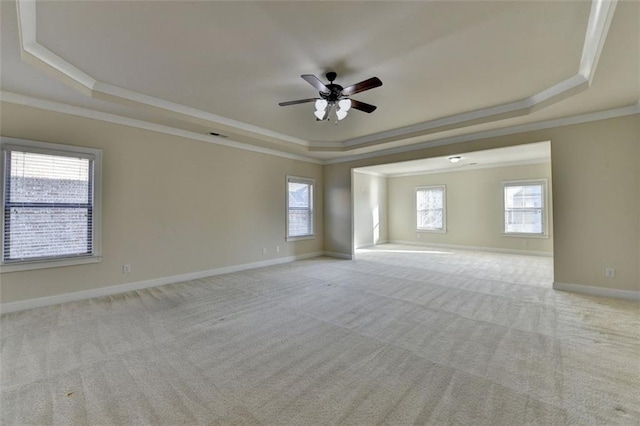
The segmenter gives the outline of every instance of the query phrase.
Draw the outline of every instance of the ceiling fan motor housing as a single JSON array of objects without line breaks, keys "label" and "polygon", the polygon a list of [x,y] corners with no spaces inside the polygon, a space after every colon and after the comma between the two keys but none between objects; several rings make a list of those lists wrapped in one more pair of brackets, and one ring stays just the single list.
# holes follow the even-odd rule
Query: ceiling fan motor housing
[{"label": "ceiling fan motor housing", "polygon": [[334,103],[341,99],[345,97],[342,94],[343,87],[339,85],[331,83],[326,85],[330,92],[318,92],[321,98],[326,100],[331,103]]}]

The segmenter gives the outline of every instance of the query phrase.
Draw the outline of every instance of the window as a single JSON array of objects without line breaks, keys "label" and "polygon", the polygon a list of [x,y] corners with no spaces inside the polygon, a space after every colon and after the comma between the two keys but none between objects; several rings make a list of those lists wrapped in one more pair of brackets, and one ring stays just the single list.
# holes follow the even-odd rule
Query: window
[{"label": "window", "polygon": [[435,186],[421,187],[416,188],[417,230],[424,231],[446,232],[446,197],[444,185]]},{"label": "window", "polygon": [[100,182],[101,150],[4,138],[2,142],[3,225],[2,230],[2,272],[96,262],[100,260]]},{"label": "window", "polygon": [[312,238],[314,235],[313,198],[314,180],[310,179],[287,176],[287,232],[286,236],[288,241],[300,239]]},{"label": "window", "polygon": [[536,180],[531,181],[507,182],[503,183],[504,205],[504,234],[547,235],[546,216],[546,180]]}]

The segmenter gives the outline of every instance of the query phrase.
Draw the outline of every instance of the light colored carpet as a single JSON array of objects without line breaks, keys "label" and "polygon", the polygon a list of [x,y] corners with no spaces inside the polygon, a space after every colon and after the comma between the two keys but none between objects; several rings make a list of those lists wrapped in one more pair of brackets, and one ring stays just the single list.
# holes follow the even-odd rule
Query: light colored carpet
[{"label": "light colored carpet", "polygon": [[563,293],[550,290],[552,265],[548,258],[384,245],[374,250],[358,252],[357,261],[315,259],[6,315],[2,316],[1,421],[3,425],[48,424],[184,424],[357,425],[448,424],[471,425],[571,424],[640,424],[640,317],[637,303]]}]

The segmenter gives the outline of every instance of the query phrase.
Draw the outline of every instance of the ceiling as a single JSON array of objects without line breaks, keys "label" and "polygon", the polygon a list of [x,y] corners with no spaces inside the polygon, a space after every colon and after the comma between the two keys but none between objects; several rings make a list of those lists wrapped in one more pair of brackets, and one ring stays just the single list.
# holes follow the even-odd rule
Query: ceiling
[{"label": "ceiling", "polygon": [[[546,141],[515,146],[460,153],[453,155],[414,160],[359,168],[355,170],[360,172],[385,176],[394,177],[418,174],[444,173],[465,171],[469,170],[531,164],[551,163],[550,141]],[[459,157],[459,161],[455,163],[450,161],[450,157]]]},{"label": "ceiling", "polygon": [[[202,140],[295,155],[328,162],[345,160],[359,155],[375,156],[394,149],[410,150],[433,143],[454,142],[468,136],[611,110],[624,114],[640,112],[640,2],[628,1],[454,1],[281,2],[259,1],[2,1],[1,6],[1,84],[3,101],[35,105],[117,121],[122,116],[130,125],[153,122],[154,128]],[[279,108],[278,102],[319,96],[299,75],[312,73],[323,79],[327,71],[338,72],[337,83],[346,86],[376,75],[383,81],[383,86],[352,97],[379,106],[371,115],[354,110],[339,124],[315,121],[312,103]],[[222,134],[226,139],[208,135],[212,132]]]}]

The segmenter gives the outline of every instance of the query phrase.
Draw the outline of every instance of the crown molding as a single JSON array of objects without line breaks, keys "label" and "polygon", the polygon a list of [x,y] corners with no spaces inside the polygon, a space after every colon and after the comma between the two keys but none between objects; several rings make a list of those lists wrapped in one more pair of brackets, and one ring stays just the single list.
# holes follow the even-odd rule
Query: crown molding
[{"label": "crown molding", "polygon": [[498,163],[483,164],[477,165],[463,164],[454,168],[450,168],[402,173],[394,173],[384,174],[388,178],[397,178],[424,175],[458,173],[467,172],[484,169],[493,169],[507,167],[532,165],[541,164],[548,164],[551,162],[550,158],[539,158],[541,159],[536,159],[513,161]]},{"label": "crown molding", "polygon": [[93,98],[117,102],[129,105],[133,104],[178,115],[182,118],[218,128],[232,129],[237,133],[248,136],[259,136],[263,139],[270,141],[291,143],[308,147],[308,141],[214,114],[208,112],[137,92],[100,81],[95,79],[37,42],[36,0],[16,0],[17,8],[21,57],[26,62],[47,71],[51,72],[63,81],[82,93]]},{"label": "crown molding", "polygon": [[[426,135],[463,127],[504,119],[527,115],[545,106],[550,105],[584,90],[588,87],[588,81],[582,76],[576,75],[525,99],[456,115],[454,115],[426,122],[345,141],[345,151],[358,149],[369,146],[395,141],[399,139]],[[323,150],[313,142],[310,147],[311,150]]]},{"label": "crown molding", "polygon": [[[344,141],[344,150],[351,150],[416,136],[422,136],[452,129],[504,119],[527,115],[535,111],[563,100],[589,88],[594,75],[600,53],[604,45],[618,0],[593,0],[591,7],[581,58],[580,66],[575,75],[529,97],[516,101],[445,117],[417,124]],[[317,149],[315,144],[311,143],[310,150]]]},{"label": "crown molding", "polygon": [[592,0],[591,8],[579,68],[575,75],[527,98],[486,108],[466,112],[336,143],[312,142],[231,119],[96,80],[64,59],[38,44],[36,34],[36,0],[16,0],[17,4],[22,59],[34,65],[54,72],[60,79],[87,96],[110,101],[135,105],[176,115],[183,119],[246,136],[257,137],[274,143],[283,142],[297,144],[316,152],[343,152],[434,133],[528,114],[576,94],[589,88],[618,0]]},{"label": "crown molding", "polygon": [[640,100],[635,104],[618,108],[556,119],[486,131],[473,133],[430,141],[421,143],[368,153],[325,160],[323,164],[327,165],[379,157],[431,148],[482,139],[497,137],[546,129],[614,118],[637,114],[640,114]]},{"label": "crown molding", "polygon": [[225,138],[211,136],[158,124],[89,109],[4,91],[0,91],[0,101],[8,103],[72,115],[156,132],[243,150],[271,155],[316,164],[327,165],[379,157],[401,153],[483,139],[527,132],[608,119],[631,115],[640,114],[640,101],[630,106],[550,120],[500,129],[473,133],[374,152],[331,159],[322,161],[314,158],[288,153],[272,149],[259,147]]},{"label": "crown molding", "polygon": [[375,177],[380,177],[385,178],[389,176],[389,175],[384,173],[371,171],[369,170],[357,169],[353,169],[351,170],[355,173],[367,175]]},{"label": "crown molding", "polygon": [[180,104],[158,98],[106,83],[97,81],[94,85],[92,92],[92,97],[103,100],[121,102],[143,106],[156,110],[173,113],[183,119],[194,122],[209,125],[213,122],[219,128],[231,129],[236,132],[248,136],[260,135],[264,140],[286,142],[308,147],[310,142],[304,140],[238,121],[193,108]]},{"label": "crown molding", "polygon": [[586,78],[590,85],[595,73],[598,62],[617,4],[617,0],[602,0],[598,1],[592,1],[591,8],[579,69],[579,74]]},{"label": "crown molding", "polygon": [[316,164],[324,164],[320,160],[303,156],[235,141],[231,138],[225,138],[207,135],[149,122],[108,113],[32,97],[10,92],[0,91],[0,101],[13,104],[86,118],[132,127],[209,143],[259,153]]}]

